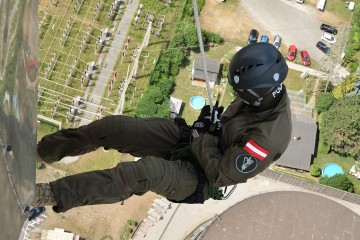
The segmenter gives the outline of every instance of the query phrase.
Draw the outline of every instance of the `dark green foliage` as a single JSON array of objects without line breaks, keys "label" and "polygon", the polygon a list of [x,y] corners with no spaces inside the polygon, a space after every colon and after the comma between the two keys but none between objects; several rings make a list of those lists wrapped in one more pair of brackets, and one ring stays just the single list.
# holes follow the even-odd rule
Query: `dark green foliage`
[{"label": "dark green foliage", "polygon": [[41,169],[45,168],[45,164],[40,162],[37,162],[36,165],[36,169]]},{"label": "dark green foliage", "polygon": [[198,46],[198,39],[196,26],[193,21],[188,20],[184,20],[178,23],[177,30],[178,28],[177,34],[181,35],[183,38],[183,46],[194,47]]},{"label": "dark green foliage", "polygon": [[324,93],[319,93],[321,94],[317,97],[315,107],[317,113],[319,114],[328,110],[334,102],[336,100],[332,94],[327,92],[322,92]]},{"label": "dark green foliage", "polygon": [[137,226],[138,224],[138,222],[134,220],[129,219],[128,221],[127,219],[127,224],[131,226]]},{"label": "dark green foliage", "polygon": [[158,105],[152,102],[148,102],[145,98],[142,98],[139,103],[136,110],[136,116],[141,117],[146,117],[153,116],[157,113],[158,107]]},{"label": "dark green foliage", "polygon": [[345,52],[344,64],[348,66],[348,67],[352,72],[356,71],[359,65],[359,58],[356,53],[360,50],[360,4],[356,4],[355,9],[354,8],[352,19],[350,36],[346,47]]},{"label": "dark green foliage", "polygon": [[205,31],[202,31],[202,35],[204,36],[204,40],[203,38],[204,43],[208,43],[210,42],[220,44],[221,44],[225,41],[220,37],[220,35],[213,33]]},{"label": "dark green foliage", "polygon": [[335,174],[334,176],[330,177],[325,176],[320,178],[319,181],[319,183],[342,190],[353,193],[354,191],[354,186],[352,182],[343,174]]},{"label": "dark green foliage", "polygon": [[171,93],[173,91],[175,79],[174,81],[173,77],[170,77],[167,79],[164,78],[159,81],[157,85],[160,89],[162,93]]},{"label": "dark green foliage", "polygon": [[151,86],[150,88],[149,86],[146,96],[144,96],[145,100],[149,102],[152,102],[156,104],[160,104],[164,101],[164,97],[165,97],[160,88],[161,87],[155,86]]},{"label": "dark green foliage", "polygon": [[[186,5],[184,10],[184,14],[185,14],[189,16],[193,16],[194,14],[192,0],[187,0]],[[197,5],[199,13],[205,4],[205,0],[197,0]]]},{"label": "dark green foliage", "polygon": [[[175,34],[167,47],[168,47],[169,51],[162,52],[156,65],[155,68],[150,77],[150,86],[144,93],[138,104],[135,115],[139,117],[154,117],[169,118],[169,112],[170,108],[169,103],[169,97],[172,92],[175,85],[175,77],[178,75],[180,68],[186,60],[185,53],[189,50],[198,50],[198,41],[196,25],[194,23],[192,8],[192,0],[187,0],[183,13],[186,17],[182,18],[176,25],[176,29]],[[223,41],[219,35],[214,34],[207,32],[203,32],[204,45],[209,41],[217,43],[222,43]],[[205,4],[205,0],[197,0],[199,12]]]},{"label": "dark green foliage", "polygon": [[315,177],[319,177],[321,174],[321,168],[315,165],[311,165],[310,168],[310,175]]},{"label": "dark green foliage", "polygon": [[332,150],[342,155],[350,156],[355,157],[360,155],[360,95],[357,96],[341,99],[335,102],[329,109],[329,110],[323,113],[322,120],[320,127],[321,132],[325,142],[325,144],[330,145]]}]

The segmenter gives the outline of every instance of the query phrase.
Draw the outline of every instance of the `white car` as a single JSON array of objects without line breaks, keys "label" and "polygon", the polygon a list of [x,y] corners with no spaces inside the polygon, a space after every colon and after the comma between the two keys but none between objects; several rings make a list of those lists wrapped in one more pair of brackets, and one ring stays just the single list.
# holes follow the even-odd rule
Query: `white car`
[{"label": "white car", "polygon": [[334,44],[336,41],[336,39],[334,37],[327,33],[323,33],[325,34],[322,34],[321,39],[330,43]]},{"label": "white car", "polygon": [[296,0],[297,3],[299,3],[303,4],[304,2],[304,0]]}]

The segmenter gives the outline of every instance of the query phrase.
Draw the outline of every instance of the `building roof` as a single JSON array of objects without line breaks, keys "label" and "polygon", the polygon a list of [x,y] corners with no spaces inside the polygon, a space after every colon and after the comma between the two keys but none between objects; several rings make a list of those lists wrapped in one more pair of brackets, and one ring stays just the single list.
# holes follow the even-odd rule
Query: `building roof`
[{"label": "building roof", "polygon": [[180,112],[180,111],[182,104],[182,100],[177,98],[171,97],[170,96],[169,104],[171,109],[171,113],[179,114]]},{"label": "building roof", "polygon": [[220,215],[210,226],[207,226],[205,233],[201,235],[203,240],[228,239],[259,240],[275,240],[290,239],[294,240],[315,239],[358,239],[360,235],[360,215],[349,208],[333,200],[311,193],[295,191],[279,191],[256,195],[239,202]]},{"label": "building roof", "polygon": [[[206,57],[205,59],[209,80],[215,82],[217,79],[220,68],[220,63],[218,60],[209,58]],[[198,79],[205,80],[205,76],[204,65],[202,56],[199,54],[195,56],[195,57],[193,65],[193,79]]]},{"label": "building roof", "polygon": [[41,240],[79,240],[79,236],[73,233],[65,232],[64,229],[56,228],[53,230],[46,230],[42,233]]},{"label": "building roof", "polygon": [[[277,165],[308,171],[309,171],[315,151],[316,140],[317,136],[317,126],[316,122],[312,119],[306,118],[292,114],[292,138],[290,142],[288,147],[284,153],[275,163]],[[299,138],[296,140],[293,138]]]}]

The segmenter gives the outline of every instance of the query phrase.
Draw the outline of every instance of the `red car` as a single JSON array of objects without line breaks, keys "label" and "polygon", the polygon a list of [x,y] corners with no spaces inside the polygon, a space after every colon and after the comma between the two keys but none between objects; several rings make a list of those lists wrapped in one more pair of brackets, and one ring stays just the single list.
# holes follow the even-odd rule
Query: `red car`
[{"label": "red car", "polygon": [[288,54],[287,58],[291,61],[293,61],[296,57],[296,55],[297,49],[295,45],[290,45],[289,49],[288,50]]},{"label": "red car", "polygon": [[312,63],[311,62],[308,52],[306,50],[302,50],[301,52],[300,50],[300,54],[301,60],[304,66],[308,66]]}]

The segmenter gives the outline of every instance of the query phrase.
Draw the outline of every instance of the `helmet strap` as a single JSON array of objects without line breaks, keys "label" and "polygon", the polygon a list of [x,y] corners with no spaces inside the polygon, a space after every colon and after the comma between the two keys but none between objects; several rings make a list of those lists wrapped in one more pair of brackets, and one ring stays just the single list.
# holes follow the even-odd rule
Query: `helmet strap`
[{"label": "helmet strap", "polygon": [[259,94],[257,94],[254,90],[250,89],[246,89],[246,91],[247,91],[251,94],[257,98],[253,103],[252,105],[256,107],[260,106],[261,104],[262,99],[263,101],[263,97],[260,97]]}]

